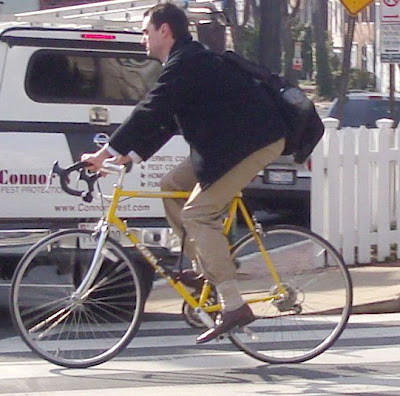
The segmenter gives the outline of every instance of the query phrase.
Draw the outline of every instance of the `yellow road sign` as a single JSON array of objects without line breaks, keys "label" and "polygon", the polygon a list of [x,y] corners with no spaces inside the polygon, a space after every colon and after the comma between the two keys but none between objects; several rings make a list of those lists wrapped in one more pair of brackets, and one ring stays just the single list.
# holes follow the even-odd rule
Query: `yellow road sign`
[{"label": "yellow road sign", "polygon": [[340,0],[350,14],[354,16],[355,15],[372,2],[375,0]]}]

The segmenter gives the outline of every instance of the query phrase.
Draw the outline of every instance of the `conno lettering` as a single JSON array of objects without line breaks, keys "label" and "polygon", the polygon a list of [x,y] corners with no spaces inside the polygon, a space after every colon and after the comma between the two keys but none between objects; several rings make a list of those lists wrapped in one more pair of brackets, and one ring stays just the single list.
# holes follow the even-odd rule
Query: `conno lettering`
[{"label": "conno lettering", "polygon": [[4,170],[0,170],[0,185],[46,185],[48,182],[48,175],[42,174],[13,173],[8,170],[2,169]]}]

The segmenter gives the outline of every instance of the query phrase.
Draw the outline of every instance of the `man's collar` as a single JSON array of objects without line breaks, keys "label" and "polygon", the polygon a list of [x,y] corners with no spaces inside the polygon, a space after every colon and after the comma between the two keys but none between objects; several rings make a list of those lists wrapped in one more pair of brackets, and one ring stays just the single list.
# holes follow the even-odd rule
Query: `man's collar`
[{"label": "man's collar", "polygon": [[172,47],[168,56],[165,62],[163,63],[166,63],[176,51],[178,51],[181,47],[190,43],[194,40],[193,39],[191,35],[188,36],[182,39],[176,40]]}]

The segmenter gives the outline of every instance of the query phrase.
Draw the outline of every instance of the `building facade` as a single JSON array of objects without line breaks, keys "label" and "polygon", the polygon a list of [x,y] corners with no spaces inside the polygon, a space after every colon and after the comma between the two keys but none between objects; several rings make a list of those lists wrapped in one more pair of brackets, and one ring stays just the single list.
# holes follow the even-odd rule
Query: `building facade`
[{"label": "building facade", "polygon": [[[389,65],[381,62],[380,57],[380,0],[374,1],[357,14],[354,34],[352,46],[351,67],[370,72],[374,74],[376,82],[376,90],[385,92],[389,92]],[[346,34],[349,19],[349,15],[342,4],[340,0],[328,0],[328,32],[330,33],[333,46],[333,51],[340,56],[342,56],[344,47],[344,38]],[[395,90],[400,92],[400,70],[397,64],[395,71]]]}]

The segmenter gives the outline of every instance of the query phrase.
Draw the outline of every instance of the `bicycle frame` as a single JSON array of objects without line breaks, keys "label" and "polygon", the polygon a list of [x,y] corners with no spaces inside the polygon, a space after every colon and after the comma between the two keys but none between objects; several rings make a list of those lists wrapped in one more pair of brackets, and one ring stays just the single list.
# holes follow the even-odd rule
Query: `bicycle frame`
[{"label": "bicycle frame", "polygon": [[[160,191],[131,191],[122,189],[122,184],[125,172],[112,172],[108,173],[119,174],[118,182],[114,185],[110,205],[105,216],[96,227],[99,232],[99,239],[92,262],[88,271],[75,294],[79,298],[91,292],[90,288],[101,267],[103,246],[108,234],[110,225],[114,226],[127,237],[158,275],[162,277],[200,317],[203,322],[209,326],[213,326],[213,322],[208,314],[222,310],[220,304],[206,305],[212,287],[206,280],[197,301],[185,287],[183,283],[171,276],[171,273],[159,264],[159,258],[152,253],[128,228],[127,224],[116,215],[118,204],[121,198],[182,199],[188,199],[191,193],[186,191],[170,191],[166,192]],[[248,303],[280,300],[285,294],[285,290],[264,246],[260,237],[260,229],[253,220],[244,203],[240,193],[231,200],[223,226],[224,235],[228,235],[232,227],[236,215],[240,211],[247,228],[254,238],[265,263],[275,284],[277,292],[262,298],[244,299]]]}]

